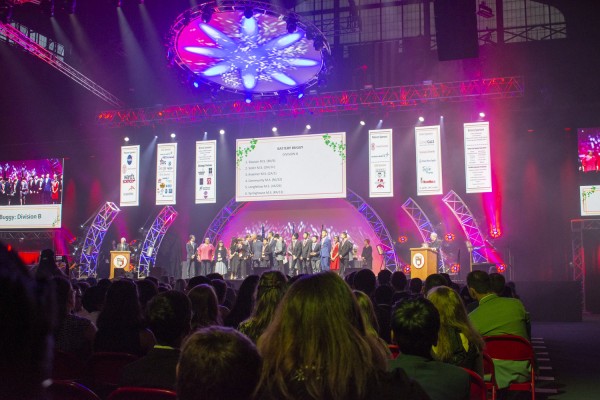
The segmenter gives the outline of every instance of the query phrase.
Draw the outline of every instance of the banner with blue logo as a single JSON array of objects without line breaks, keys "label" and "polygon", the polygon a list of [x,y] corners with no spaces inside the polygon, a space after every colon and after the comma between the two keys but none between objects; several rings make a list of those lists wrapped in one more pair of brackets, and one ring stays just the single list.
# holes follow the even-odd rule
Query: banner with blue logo
[{"label": "banner with blue logo", "polygon": [[139,160],[140,148],[139,144],[134,146],[122,146],[121,151],[120,187],[120,207],[131,206],[139,206]]}]

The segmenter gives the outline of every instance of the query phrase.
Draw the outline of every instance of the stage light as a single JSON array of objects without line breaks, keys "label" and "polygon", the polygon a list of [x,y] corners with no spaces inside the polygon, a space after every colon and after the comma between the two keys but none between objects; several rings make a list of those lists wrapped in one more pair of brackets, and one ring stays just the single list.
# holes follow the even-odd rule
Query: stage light
[{"label": "stage light", "polygon": [[488,6],[485,2],[486,1],[481,1],[481,2],[478,7],[477,15],[483,18],[490,19],[494,17],[494,14],[492,8]]},{"label": "stage light", "polygon": [[361,120],[360,123],[361,126],[364,126],[366,124],[364,120]]},{"label": "stage light", "polygon": [[305,88],[303,87],[299,87],[297,90],[297,98],[300,99],[304,96],[304,94]]},{"label": "stage light", "polygon": [[225,133],[225,130],[223,129],[222,129],[218,132],[222,135],[226,134]]},{"label": "stage light", "polygon": [[419,122],[424,122],[425,120],[426,119],[422,116],[419,116],[418,119]]},{"label": "stage light", "polygon": [[485,118],[486,114],[483,112],[479,112],[479,117],[481,118]]},{"label": "stage light", "polygon": [[399,236],[398,241],[400,243],[406,243],[408,240],[407,236],[403,235],[401,236]]},{"label": "stage light", "polygon": [[76,6],[76,0],[66,0],[64,5],[65,11],[68,14],[75,14]]},{"label": "stage light", "polygon": [[171,138],[175,138],[176,136],[176,134],[175,133],[171,133],[170,136]]},{"label": "stage light", "polygon": [[411,272],[411,266],[409,264],[405,264],[403,268],[403,272],[406,274],[410,274]]},{"label": "stage light", "polygon": [[193,87],[197,89],[197,87],[198,89],[200,85],[199,82],[195,81],[194,81],[192,85],[193,85]]},{"label": "stage light", "polygon": [[253,98],[252,94],[250,93],[246,93],[245,96],[245,101],[248,105],[249,104],[252,102]]},{"label": "stage light", "polygon": [[383,121],[384,120],[380,119],[377,124],[376,127],[376,129],[381,129],[382,127]]},{"label": "stage light", "polygon": [[272,132],[274,132],[274,133],[278,131],[278,128],[276,127],[272,127]]},{"label": "stage light", "polygon": [[114,0],[115,6],[117,7],[121,7],[123,2],[122,0]]},{"label": "stage light", "polygon": [[297,20],[293,15],[289,15],[286,21],[286,26],[287,32],[291,34],[292,33],[296,31],[297,27]]},{"label": "stage light", "polygon": [[311,128],[311,125],[307,124],[305,128],[308,130],[312,129]]},{"label": "stage light", "polygon": [[505,263],[500,263],[502,264],[497,264],[497,269],[498,273],[502,273],[506,272],[507,266]]},{"label": "stage light", "polygon": [[203,22],[207,24],[209,23],[212,17],[214,11],[209,5],[205,5],[202,10],[202,12],[201,17]]},{"label": "stage light", "polygon": [[244,10],[244,17],[247,19],[249,19],[253,17],[254,11],[252,7],[250,6],[246,6]]},{"label": "stage light", "polygon": [[156,135],[153,137],[156,139],[159,137]]},{"label": "stage light", "polygon": [[448,233],[445,235],[445,239],[447,242],[451,242],[455,240],[455,235],[452,233]]},{"label": "stage light", "polygon": [[130,138],[129,140],[129,137],[125,136],[127,137],[124,137],[124,141],[126,142],[129,142]]},{"label": "stage light", "polygon": [[451,273],[455,274],[460,272],[460,264],[456,263],[453,263],[450,268],[450,273]]}]

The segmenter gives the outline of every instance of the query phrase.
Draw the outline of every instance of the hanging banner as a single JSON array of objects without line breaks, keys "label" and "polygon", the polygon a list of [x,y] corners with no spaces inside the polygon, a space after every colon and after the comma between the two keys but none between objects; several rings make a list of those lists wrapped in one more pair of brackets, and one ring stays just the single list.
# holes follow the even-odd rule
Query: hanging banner
[{"label": "hanging banner", "polygon": [[216,140],[211,140],[209,141],[196,141],[196,151],[195,198],[195,204],[216,203]]},{"label": "hanging banner", "polygon": [[436,126],[415,127],[416,159],[417,183],[417,195],[421,196],[426,195],[438,195],[443,193],[442,176],[441,143],[440,135],[440,125]]},{"label": "hanging banner", "polygon": [[465,168],[466,182],[466,193],[479,193],[492,191],[491,165],[489,122],[479,122],[475,123],[464,123],[464,130]]},{"label": "hanging banner", "polygon": [[176,205],[176,184],[177,162],[177,143],[165,143],[157,145],[157,159],[156,182],[156,205]]},{"label": "hanging banner", "polygon": [[139,144],[134,146],[122,146],[121,150],[120,191],[120,207],[131,206],[139,206],[139,156],[140,148]]},{"label": "hanging banner", "polygon": [[392,129],[384,129],[380,130],[369,130],[369,197],[393,197],[393,158],[392,133]]}]

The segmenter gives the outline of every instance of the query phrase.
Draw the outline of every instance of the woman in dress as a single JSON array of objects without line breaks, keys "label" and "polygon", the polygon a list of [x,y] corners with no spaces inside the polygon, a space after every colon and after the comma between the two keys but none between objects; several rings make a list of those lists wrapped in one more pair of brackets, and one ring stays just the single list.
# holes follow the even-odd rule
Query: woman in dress
[{"label": "woman in dress", "polygon": [[215,252],[215,272],[220,274],[224,276],[227,274],[227,269],[228,255],[227,248],[225,248],[223,241],[219,240],[217,248]]},{"label": "woman in dress", "polygon": [[372,270],[372,265],[373,259],[372,248],[370,244],[370,240],[365,238],[364,242],[364,246],[362,250],[361,257],[361,259],[363,263],[363,267]]},{"label": "woman in dress", "polygon": [[334,236],[334,238],[331,252],[330,257],[331,257],[330,266],[330,270],[335,271],[337,274],[339,271],[340,260],[339,257],[339,249],[340,245],[339,240],[339,236]]},{"label": "woman in dress", "polygon": [[53,204],[58,204],[59,202],[59,182],[57,179],[56,173],[51,183],[51,199]]}]

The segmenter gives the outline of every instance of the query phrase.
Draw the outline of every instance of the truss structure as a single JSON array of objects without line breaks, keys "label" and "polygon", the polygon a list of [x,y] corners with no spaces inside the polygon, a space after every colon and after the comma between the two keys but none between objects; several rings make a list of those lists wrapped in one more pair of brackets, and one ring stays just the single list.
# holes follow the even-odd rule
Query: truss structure
[{"label": "truss structure", "polygon": [[586,278],[585,253],[584,244],[584,235],[586,231],[595,231],[600,234],[600,219],[579,219],[575,220],[571,220],[571,227],[573,266],[573,280],[577,281],[581,281],[582,287],[581,285],[583,304],[583,310],[586,310],[586,292],[585,288]]},{"label": "truss structure", "polygon": [[370,110],[382,110],[390,111],[399,110],[440,101],[458,102],[484,98],[505,98],[522,97],[524,93],[524,77],[513,76],[466,81],[427,84],[313,94],[308,94],[300,99],[289,96],[285,102],[278,96],[265,97],[255,100],[248,104],[243,100],[214,102],[146,108],[102,111],[96,117],[96,121],[99,125],[112,128],[153,126],[163,124],[191,124],[213,119],[256,119],[275,116],[279,118],[294,117],[305,115],[336,113],[356,114]]},{"label": "truss structure", "polygon": [[138,268],[138,273],[140,277],[149,275],[150,269],[155,263],[157,253],[164,236],[178,215],[177,211],[172,206],[165,206],[158,214],[148,232],[142,246]]},{"label": "truss structure", "polygon": [[54,239],[55,235],[54,230],[49,230],[47,231],[0,231],[0,240],[50,240]]},{"label": "truss structure", "polygon": [[117,215],[121,211],[113,202],[107,202],[100,208],[87,231],[80,258],[79,274],[78,278],[97,276],[97,261],[102,242],[107,231]]},{"label": "truss structure", "polygon": [[0,34],[21,47],[25,50],[59,71],[92,93],[106,102],[116,107],[122,107],[124,103],[115,96],[63,61],[55,54],[40,45],[16,28],[11,25],[0,22]]},{"label": "truss structure", "polygon": [[[398,259],[393,244],[392,238],[380,217],[377,214],[359,195],[349,190],[346,199],[369,223],[376,235],[383,252],[384,260],[384,268],[394,271],[398,264]],[[209,226],[203,237],[209,238],[212,243],[216,243],[220,237],[222,231],[230,219],[234,217],[246,203],[244,202],[236,202],[234,197],[224,206],[213,220]]]},{"label": "truss structure", "polygon": [[[65,52],[65,46],[49,37],[47,37],[24,25],[15,21],[11,21],[10,24],[16,29],[20,31],[26,36],[35,41],[36,43],[55,55],[59,59],[64,62]],[[0,34],[0,40],[7,41],[12,44],[12,42],[7,38],[4,35]]]},{"label": "truss structure", "polygon": [[477,222],[472,213],[466,204],[455,192],[451,190],[442,199],[444,203],[450,209],[461,226],[466,237],[471,243],[473,247],[472,258],[474,263],[483,263],[488,261],[486,242],[477,223]]}]

